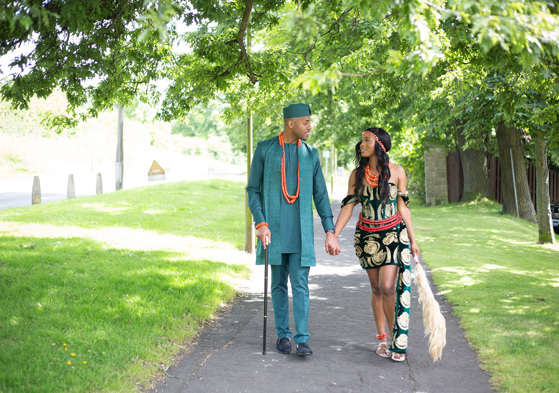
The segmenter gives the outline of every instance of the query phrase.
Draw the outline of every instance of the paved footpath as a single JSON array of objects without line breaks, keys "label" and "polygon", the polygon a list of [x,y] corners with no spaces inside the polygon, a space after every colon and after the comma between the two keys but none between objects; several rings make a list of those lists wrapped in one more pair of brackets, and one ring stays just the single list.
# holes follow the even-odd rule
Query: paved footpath
[{"label": "paved footpath", "polygon": [[[319,220],[315,219],[317,267],[311,268],[310,279],[311,298],[309,328],[311,336],[309,343],[314,353],[313,357],[299,357],[294,354],[284,355],[275,351],[276,339],[271,301],[268,299],[267,354],[262,356],[263,308],[263,267],[257,267],[251,278],[252,288],[211,326],[204,331],[186,356],[167,370],[167,378],[159,382],[151,392],[163,393],[258,392],[277,393],[304,392],[381,392],[475,393],[492,392],[488,375],[480,369],[475,354],[466,341],[457,320],[451,313],[451,308],[441,297],[437,298],[447,322],[447,343],[440,361],[433,363],[428,353],[427,340],[424,336],[421,309],[417,299],[417,288],[413,285],[409,343],[409,350],[406,362],[398,363],[375,355],[376,331],[370,305],[371,290],[366,273],[361,270],[353,249],[353,235],[358,212],[356,207],[353,217],[339,239],[343,252],[336,258],[325,253],[323,232]],[[333,210],[336,217],[339,207],[339,201],[333,203]]]}]

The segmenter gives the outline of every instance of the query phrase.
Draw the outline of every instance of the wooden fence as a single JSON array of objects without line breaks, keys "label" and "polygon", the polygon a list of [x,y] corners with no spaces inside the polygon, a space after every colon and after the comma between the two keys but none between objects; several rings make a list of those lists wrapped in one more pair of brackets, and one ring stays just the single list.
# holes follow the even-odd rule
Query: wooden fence
[{"label": "wooden fence", "polygon": [[[447,158],[447,168],[448,188],[449,202],[458,202],[462,196],[463,190],[463,178],[461,165],[458,152],[451,152]],[[492,157],[489,162],[490,182],[495,200],[502,204],[503,197],[502,194],[500,162],[499,157]],[[551,203],[559,203],[559,172],[549,169],[549,176],[550,198]],[[529,161],[527,171],[528,180],[531,196],[535,207],[536,204],[536,168],[534,164]]]},{"label": "wooden fence", "polygon": [[[492,157],[490,160],[490,179],[495,199],[500,203],[502,203],[502,191],[501,182],[500,161],[498,157]],[[559,172],[551,169],[549,171],[549,183],[550,199],[551,203],[559,203]],[[531,197],[535,207],[536,204],[536,166],[530,161],[527,166],[527,176]]]}]

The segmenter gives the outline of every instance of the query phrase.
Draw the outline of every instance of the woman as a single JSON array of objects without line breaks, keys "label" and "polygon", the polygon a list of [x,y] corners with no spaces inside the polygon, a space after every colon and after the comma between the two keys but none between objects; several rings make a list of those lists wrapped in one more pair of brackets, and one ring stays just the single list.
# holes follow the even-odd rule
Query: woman
[{"label": "woman", "polygon": [[[367,272],[372,289],[372,307],[377,330],[378,347],[376,353],[382,357],[390,357],[395,361],[404,361],[406,355],[409,324],[409,310],[411,298],[411,261],[410,248],[413,255],[419,256],[419,250],[413,232],[409,207],[409,200],[406,194],[406,174],[401,166],[389,163],[389,157],[387,153],[391,147],[390,135],[381,128],[368,128],[362,135],[362,140],[356,146],[356,169],[350,174],[348,194],[342,201],[342,206],[335,225],[335,236],[338,237],[352,215],[354,207],[357,203],[362,203],[362,210],[356,228],[354,241],[356,254],[362,267]],[[391,334],[390,347],[386,328],[386,323]],[[339,248],[334,251],[335,255],[341,252]]]}]

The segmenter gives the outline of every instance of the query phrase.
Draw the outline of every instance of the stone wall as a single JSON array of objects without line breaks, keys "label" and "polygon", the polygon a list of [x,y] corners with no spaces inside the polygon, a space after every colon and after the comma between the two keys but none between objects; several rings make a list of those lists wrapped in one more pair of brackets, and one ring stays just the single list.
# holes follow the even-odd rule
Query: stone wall
[{"label": "stone wall", "polygon": [[425,163],[425,192],[426,206],[433,206],[448,203],[447,169],[446,161],[447,151],[442,147],[432,146],[426,148],[424,155]]}]

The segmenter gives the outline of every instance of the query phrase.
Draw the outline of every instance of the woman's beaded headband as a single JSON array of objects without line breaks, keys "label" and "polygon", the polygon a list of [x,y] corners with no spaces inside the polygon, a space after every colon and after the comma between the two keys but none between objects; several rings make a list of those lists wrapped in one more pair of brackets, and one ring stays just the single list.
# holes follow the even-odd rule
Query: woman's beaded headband
[{"label": "woman's beaded headband", "polygon": [[370,135],[381,147],[384,152],[386,152],[386,150],[384,146],[377,136],[372,132],[367,130],[362,133],[362,136],[368,134],[366,135]]}]

